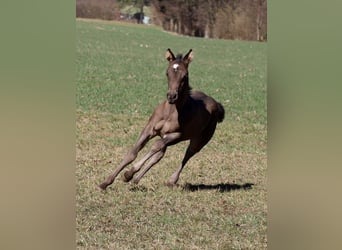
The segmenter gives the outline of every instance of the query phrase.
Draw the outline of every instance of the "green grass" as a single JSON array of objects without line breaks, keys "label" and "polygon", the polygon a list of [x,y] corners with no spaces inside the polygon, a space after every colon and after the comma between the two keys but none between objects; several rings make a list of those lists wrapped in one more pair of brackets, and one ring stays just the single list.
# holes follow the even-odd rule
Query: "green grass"
[{"label": "green grass", "polygon": [[[266,147],[267,143],[266,88],[266,43],[214,40],[185,37],[167,33],[156,27],[111,22],[78,20],[76,24],[77,106],[77,156],[76,163],[77,195],[76,240],[78,249],[266,249],[267,244],[266,235]],[[204,149],[190,160],[181,175],[178,188],[168,189],[165,183],[178,166],[184,154],[187,143],[183,142],[168,149],[165,156],[155,167],[151,169],[136,187],[122,182],[120,176],[104,194],[95,188],[118,164],[129,147],[133,144],[155,106],[165,98],[167,87],[165,73],[167,62],[164,57],[166,50],[169,46],[176,53],[186,53],[191,47],[196,55],[190,66],[190,85],[211,95],[223,104],[226,110],[226,119],[219,125],[213,138]],[[230,186],[254,183],[251,189],[229,190]],[[205,188],[194,191],[185,188],[188,184]],[[149,144],[139,156],[148,150]]]}]

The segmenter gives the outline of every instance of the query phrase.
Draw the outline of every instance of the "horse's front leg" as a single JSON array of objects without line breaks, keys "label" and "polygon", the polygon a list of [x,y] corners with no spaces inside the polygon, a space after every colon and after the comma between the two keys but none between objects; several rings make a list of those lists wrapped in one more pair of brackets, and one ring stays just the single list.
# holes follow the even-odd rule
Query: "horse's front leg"
[{"label": "horse's front leg", "polygon": [[152,146],[149,152],[147,153],[146,158],[150,160],[143,170],[136,176],[134,177],[132,182],[136,184],[138,184],[140,180],[147,172],[149,170],[157,163],[162,159],[166,151],[167,146],[175,144],[182,140],[182,134],[178,132],[173,132],[175,133],[170,133],[165,135],[160,139],[155,142]]},{"label": "horse's front leg", "polygon": [[155,152],[149,151],[143,158],[133,165],[133,167],[125,172],[124,175],[124,180],[125,182],[129,182],[133,177],[135,173],[139,171],[146,161],[152,157],[154,153]]},{"label": "horse's front leg", "polygon": [[129,164],[135,160],[137,156],[139,151],[144,147],[149,140],[155,136],[152,129],[150,128],[152,127],[150,123],[143,129],[136,143],[128,152],[121,163],[115,170],[112,174],[108,176],[106,180],[102,183],[99,186],[100,189],[105,190],[108,186],[112,184],[119,173]]}]

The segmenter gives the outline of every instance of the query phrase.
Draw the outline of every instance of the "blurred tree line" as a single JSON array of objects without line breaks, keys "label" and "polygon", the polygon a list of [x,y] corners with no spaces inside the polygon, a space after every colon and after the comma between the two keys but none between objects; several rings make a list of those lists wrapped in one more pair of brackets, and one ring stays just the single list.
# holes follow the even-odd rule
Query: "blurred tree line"
[{"label": "blurred tree line", "polygon": [[133,5],[139,8],[141,14],[144,12],[144,7],[150,8],[152,23],[161,26],[166,30],[184,35],[211,38],[247,40],[263,41],[267,41],[267,0],[76,0],[76,17],[99,18],[110,20],[120,20],[120,9],[127,5]]},{"label": "blurred tree line", "polygon": [[108,20],[118,20],[120,16],[120,9],[117,1],[115,0],[76,0],[76,17],[88,18],[92,18]]},{"label": "blurred tree line", "polygon": [[186,35],[202,37],[230,39],[266,41],[267,37],[267,4],[266,0],[175,0],[171,1],[167,0],[151,0],[155,13],[155,23],[161,25],[164,29]]}]

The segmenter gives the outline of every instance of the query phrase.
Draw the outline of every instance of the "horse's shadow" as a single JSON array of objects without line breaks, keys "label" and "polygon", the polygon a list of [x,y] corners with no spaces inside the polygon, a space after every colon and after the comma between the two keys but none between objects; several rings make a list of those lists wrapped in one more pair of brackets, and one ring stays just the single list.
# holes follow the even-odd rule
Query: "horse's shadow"
[{"label": "horse's shadow", "polygon": [[228,192],[241,189],[246,190],[251,189],[254,184],[252,183],[238,184],[232,183],[234,184],[228,183],[212,184],[206,185],[208,184],[196,184],[186,183],[183,188],[184,190],[192,192],[204,190],[216,190],[220,192]]},{"label": "horse's shadow", "polygon": [[[192,192],[204,190],[216,190],[220,192],[228,192],[241,189],[244,190],[252,189],[253,183],[237,184],[233,183],[233,184],[229,183],[211,184],[195,184],[187,183],[184,185],[176,185],[176,187],[183,189],[183,190]],[[146,187],[142,185],[132,185],[129,189],[130,191],[135,192],[146,192],[151,191]]]}]

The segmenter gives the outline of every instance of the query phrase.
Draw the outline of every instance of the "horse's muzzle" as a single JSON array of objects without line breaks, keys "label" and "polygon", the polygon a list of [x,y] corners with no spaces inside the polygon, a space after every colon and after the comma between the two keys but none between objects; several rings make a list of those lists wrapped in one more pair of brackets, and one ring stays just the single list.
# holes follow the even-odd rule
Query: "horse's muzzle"
[{"label": "horse's muzzle", "polygon": [[170,104],[173,104],[177,101],[178,97],[178,93],[176,92],[172,93],[168,92],[167,95],[167,99]]}]

